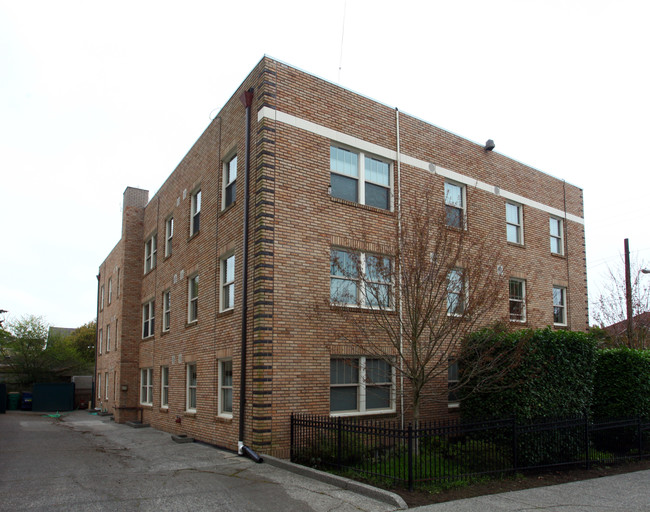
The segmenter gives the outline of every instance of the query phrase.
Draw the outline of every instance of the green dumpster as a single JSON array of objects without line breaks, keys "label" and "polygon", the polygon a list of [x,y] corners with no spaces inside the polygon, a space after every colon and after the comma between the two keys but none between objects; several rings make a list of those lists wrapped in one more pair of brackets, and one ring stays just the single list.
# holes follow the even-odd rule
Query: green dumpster
[{"label": "green dumpster", "polygon": [[8,410],[18,410],[18,409],[20,402],[21,397],[21,393],[17,392],[11,392],[9,393],[8,394]]}]

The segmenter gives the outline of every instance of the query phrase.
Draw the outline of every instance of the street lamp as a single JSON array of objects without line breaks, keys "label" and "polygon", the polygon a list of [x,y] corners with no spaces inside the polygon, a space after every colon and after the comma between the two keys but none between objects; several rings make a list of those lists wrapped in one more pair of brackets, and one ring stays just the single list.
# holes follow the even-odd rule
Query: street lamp
[{"label": "street lamp", "polygon": [[650,269],[641,269],[640,272],[644,274],[650,274]]}]

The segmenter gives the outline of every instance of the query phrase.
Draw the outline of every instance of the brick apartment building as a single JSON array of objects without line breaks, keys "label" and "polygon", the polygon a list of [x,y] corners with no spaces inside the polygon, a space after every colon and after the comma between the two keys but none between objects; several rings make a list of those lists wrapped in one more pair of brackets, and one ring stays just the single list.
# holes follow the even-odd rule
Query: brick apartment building
[{"label": "brick apartment building", "polygon": [[[248,76],[153,197],[147,191],[128,187],[124,193],[121,239],[99,268],[96,403],[121,422],[138,418],[154,427],[234,449],[241,440],[257,451],[287,456],[290,412],[372,415],[389,418],[400,415],[393,378],[385,402],[365,404],[364,381],[350,383],[356,406],[330,404],[330,370],[342,356],[364,358],[364,354],[332,342],[328,322],[337,322],[337,316],[314,322],[314,302],[328,303],[332,279],[330,261],[333,250],[372,251],[395,236],[399,189],[405,202],[426,185],[467,218],[467,226],[492,235],[513,264],[508,270],[511,286],[500,316],[507,319],[512,301],[524,304],[512,320],[525,327],[552,326],[584,331],[588,325],[582,190],[451,133],[265,56]],[[398,141],[402,184],[397,186]],[[248,226],[243,224],[248,196]],[[248,192],[243,177],[249,168]]]}]

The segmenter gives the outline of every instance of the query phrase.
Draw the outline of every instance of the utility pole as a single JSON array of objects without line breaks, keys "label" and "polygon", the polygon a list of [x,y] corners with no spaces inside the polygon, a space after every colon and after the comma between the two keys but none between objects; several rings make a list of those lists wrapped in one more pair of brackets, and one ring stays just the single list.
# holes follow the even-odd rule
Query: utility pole
[{"label": "utility pole", "polygon": [[627,318],[627,332],[628,346],[632,349],[633,321],[632,296],[630,262],[629,239],[625,238],[624,241],[625,269],[626,302]]}]

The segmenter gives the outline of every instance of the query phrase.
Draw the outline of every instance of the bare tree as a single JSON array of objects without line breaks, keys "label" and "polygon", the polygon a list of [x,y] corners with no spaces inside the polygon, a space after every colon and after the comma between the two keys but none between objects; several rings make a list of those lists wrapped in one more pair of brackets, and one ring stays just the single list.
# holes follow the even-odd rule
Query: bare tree
[{"label": "bare tree", "polygon": [[[359,352],[385,362],[383,368],[391,368],[408,382],[410,402],[414,421],[418,424],[423,398],[446,402],[450,395],[460,399],[467,393],[495,384],[501,376],[516,364],[518,347],[501,347],[488,342],[470,347],[466,336],[477,329],[503,317],[508,297],[507,261],[498,249],[501,242],[466,224],[466,212],[431,199],[431,193],[409,203],[403,212],[390,255],[339,249],[331,249],[331,288],[329,309],[333,309],[343,322],[333,322],[331,326],[337,340],[353,346]],[[376,369],[366,372],[366,379],[375,377],[385,382]],[[463,361],[472,361],[459,374],[453,373]],[[470,380],[477,384],[469,390],[465,384]]]},{"label": "bare tree", "polygon": [[641,270],[648,267],[646,262],[633,257],[630,263],[633,329],[631,337],[627,334],[627,315],[626,300],[625,267],[623,257],[619,266],[613,268],[608,267],[600,294],[593,304],[594,318],[600,327],[608,333],[614,345],[635,348],[647,348],[650,343],[650,276],[644,276]]}]

